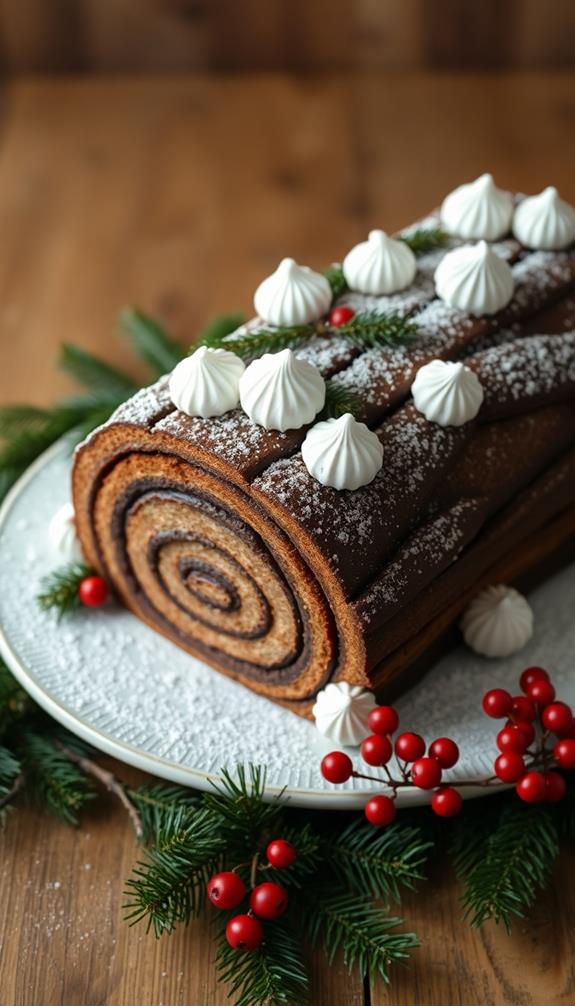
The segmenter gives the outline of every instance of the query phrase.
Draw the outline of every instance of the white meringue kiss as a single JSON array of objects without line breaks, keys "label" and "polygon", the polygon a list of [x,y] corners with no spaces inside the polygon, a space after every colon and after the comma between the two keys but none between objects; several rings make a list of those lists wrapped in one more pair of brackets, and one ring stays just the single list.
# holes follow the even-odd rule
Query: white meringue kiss
[{"label": "white meringue kiss", "polygon": [[481,241],[476,245],[467,245],[456,249],[446,254],[435,271],[435,282],[437,295],[448,304],[462,311],[471,313],[475,315],[494,314],[506,306],[512,298],[514,290],[514,281],[513,274],[508,264],[493,251],[485,241]]},{"label": "white meringue kiss", "polygon": [[169,392],[174,405],[188,416],[206,418],[217,416],[237,407],[239,399],[239,380],[245,369],[245,365],[237,355],[222,349],[212,349],[202,346],[176,366],[169,379]]},{"label": "white meringue kiss", "polygon": [[412,283],[415,276],[417,267],[415,255],[405,242],[390,238],[383,230],[373,230],[369,233],[368,240],[357,245],[345,256],[342,267],[345,279],[350,290],[371,295],[389,295],[404,289]]},{"label": "white meringue kiss", "polygon": [[375,704],[374,694],[360,686],[352,686],[343,681],[329,684],[318,693],[312,710],[317,730],[324,736],[342,746],[358,746],[369,732],[368,717]]},{"label": "white meringue kiss", "polygon": [[575,241],[575,208],[560,198],[556,188],[549,186],[538,195],[524,199],[516,208],[513,220],[513,234],[525,247],[543,250],[558,250],[567,247]]},{"label": "white meringue kiss", "polygon": [[459,186],[444,199],[440,214],[442,226],[451,234],[466,239],[482,239],[494,241],[506,234],[510,228],[513,211],[513,201],[510,193],[496,188],[491,174],[483,174],[473,182]]},{"label": "white meringue kiss", "polygon": [[532,609],[526,599],[515,589],[502,585],[488,587],[479,593],[471,602],[465,611],[460,624],[466,644],[477,653],[491,658],[503,658],[520,651],[533,634],[534,620]]},{"label": "white meringue kiss", "polygon": [[83,555],[76,529],[74,508],[72,502],[66,502],[56,511],[50,521],[48,528],[48,537],[53,552],[66,562],[78,562],[83,561]]},{"label": "white meringue kiss", "polygon": [[318,369],[313,364],[298,358],[289,348],[274,354],[265,354],[251,363],[246,369],[240,380],[240,401],[243,409],[252,421],[270,430],[296,429],[312,421],[325,404],[325,382]]},{"label": "white meringue kiss", "polygon": [[446,362],[436,358],[419,369],[411,389],[415,407],[430,421],[435,422],[442,426],[460,426],[476,417],[481,406],[484,395],[482,385],[474,372],[460,362]]},{"label": "white meringue kiss", "polygon": [[307,267],[298,265],[292,258],[284,258],[275,271],[258,286],[254,296],[254,306],[259,317],[267,323],[277,326],[286,326],[303,325],[321,318],[329,309],[332,299],[332,290],[325,277]]},{"label": "white meringue kiss", "polygon": [[383,455],[383,448],[379,439],[365,424],[356,421],[349,412],[336,419],[331,419],[315,424],[308,432],[301,449],[303,461],[310,475],[323,485],[340,490],[354,490],[371,482],[382,467]]}]

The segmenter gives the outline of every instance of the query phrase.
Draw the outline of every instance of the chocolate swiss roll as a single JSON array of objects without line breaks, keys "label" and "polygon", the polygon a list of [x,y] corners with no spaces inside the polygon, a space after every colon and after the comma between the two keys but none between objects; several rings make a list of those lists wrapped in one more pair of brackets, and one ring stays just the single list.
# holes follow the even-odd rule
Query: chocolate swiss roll
[{"label": "chocolate swiss roll", "polygon": [[[307,715],[316,692],[332,679],[385,691],[386,682],[408,676],[411,665],[455,622],[464,605],[484,584],[513,581],[562,546],[575,533],[575,252],[530,251],[511,238],[494,247],[510,264],[515,290],[508,304],[495,314],[477,316],[448,305],[436,296],[433,274],[449,246],[419,257],[415,279],[405,290],[387,296],[344,292],[336,303],[354,310],[409,316],[412,336],[399,345],[361,348],[335,331],[313,335],[293,352],[313,364],[331,384],[355,395],[358,419],[376,434],[383,447],[383,465],[370,483],[354,490],[330,488],[311,477],[300,451],[309,426],[282,432],[255,424],[239,407],[208,419],[189,416],[172,404],[167,377],[130,399],[78,449],[72,476],[77,529],[88,561],[110,581],[121,601],[144,621],[182,647],[261,694]],[[481,383],[484,398],[475,418],[460,425],[439,425],[417,409],[410,392],[417,372],[432,360],[462,361]]]}]

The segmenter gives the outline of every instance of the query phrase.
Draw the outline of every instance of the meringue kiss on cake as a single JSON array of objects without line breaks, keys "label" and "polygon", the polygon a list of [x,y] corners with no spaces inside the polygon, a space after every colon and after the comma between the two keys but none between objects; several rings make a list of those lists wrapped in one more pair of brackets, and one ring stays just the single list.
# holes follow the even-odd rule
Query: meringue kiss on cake
[{"label": "meringue kiss on cake", "polygon": [[325,400],[325,382],[318,369],[312,364],[295,356],[291,349],[287,348],[277,353],[265,355],[253,361],[242,375],[239,384],[241,407],[251,420],[266,429],[284,431],[288,429],[297,429],[313,420],[318,412],[322,410]]},{"label": "meringue kiss on cake", "polygon": [[476,374],[461,362],[447,362],[437,359],[420,368],[411,389],[415,407],[424,414],[427,420],[435,422],[442,426],[460,426],[475,418],[481,406],[484,396],[481,384]]},{"label": "meringue kiss on cake", "polygon": [[325,277],[307,267],[298,265],[293,258],[284,258],[275,271],[258,286],[254,296],[254,306],[259,317],[268,324],[279,326],[288,326],[305,325],[320,318],[328,311],[332,298],[331,288]]},{"label": "meringue kiss on cake", "polygon": [[481,240],[477,245],[468,245],[452,250],[445,255],[435,272],[435,282],[437,295],[451,306],[474,315],[494,314],[503,309],[511,300],[514,290],[513,274],[508,264],[490,248],[486,241]]},{"label": "meringue kiss on cake", "polygon": [[326,421],[317,423],[308,432],[301,449],[303,460],[308,471],[322,485],[341,490],[355,490],[371,482],[382,466],[383,456],[383,447],[379,439],[365,424],[356,421],[352,415],[347,413],[337,419],[331,418]]},{"label": "meringue kiss on cake", "polygon": [[556,188],[551,186],[543,190],[539,195],[525,198],[518,206],[513,217],[513,234],[525,246],[532,249],[555,250],[566,248],[575,241],[575,208],[560,198]]},{"label": "meringue kiss on cake", "polygon": [[172,401],[176,407],[187,415],[200,417],[205,419],[221,415],[237,406],[239,398],[239,380],[246,367],[241,359],[233,353],[222,349],[213,349],[201,346],[192,354],[180,362],[172,372],[169,382],[169,390]]},{"label": "meringue kiss on cake", "polygon": [[415,255],[405,242],[391,238],[382,230],[373,230],[369,233],[368,240],[357,245],[345,256],[342,267],[346,282],[351,291],[373,295],[388,295],[403,290],[413,282],[417,268]]},{"label": "meringue kiss on cake", "polygon": [[448,195],[443,202],[440,215],[442,225],[451,235],[470,240],[484,239],[493,242],[509,232],[513,211],[513,202],[511,194],[496,187],[492,175],[487,173],[482,175],[473,182],[460,186]]}]

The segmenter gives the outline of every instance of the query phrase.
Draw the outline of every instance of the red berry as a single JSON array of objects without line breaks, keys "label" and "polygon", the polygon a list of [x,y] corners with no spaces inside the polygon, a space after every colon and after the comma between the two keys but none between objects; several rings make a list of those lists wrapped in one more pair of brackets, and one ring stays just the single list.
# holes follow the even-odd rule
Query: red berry
[{"label": "red berry", "polygon": [[563,769],[571,770],[575,769],[575,739],[560,739],[555,745],[553,750],[554,758]]},{"label": "red berry", "polygon": [[527,748],[532,743],[535,737],[535,730],[533,724],[524,721],[520,721],[514,724],[509,722],[508,726],[514,726],[523,736],[525,738]]},{"label": "red berry", "polygon": [[546,802],[554,803],[562,800],[566,793],[567,789],[565,779],[558,772],[552,771],[548,771],[543,773],[546,788],[545,793],[545,798]]},{"label": "red berry", "polygon": [[506,783],[512,783],[516,782],[521,778],[525,771],[525,766],[523,757],[518,753],[510,751],[510,752],[500,754],[495,760],[494,765],[495,773],[500,780]]},{"label": "red berry", "polygon": [[281,885],[271,882],[265,882],[255,887],[251,893],[250,898],[250,908],[260,917],[267,920],[273,920],[279,918],[286,910],[288,903],[288,896],[286,891]]},{"label": "red berry", "polygon": [[232,909],[237,907],[241,902],[245,896],[246,890],[244,883],[241,878],[235,872],[223,872],[213,876],[208,882],[207,887],[208,898],[214,906],[223,909]]},{"label": "red berry", "polygon": [[432,809],[439,817],[448,818],[456,816],[461,811],[463,802],[461,796],[457,790],[451,787],[445,786],[441,786],[433,795],[431,802]]},{"label": "red berry", "polygon": [[82,604],[89,607],[97,607],[103,605],[107,599],[108,595],[108,587],[106,582],[101,576],[87,576],[81,582],[79,588],[79,596]]},{"label": "red berry", "polygon": [[529,741],[522,730],[515,725],[505,727],[497,734],[496,741],[497,746],[502,753],[512,752],[520,754],[523,754],[529,745]]},{"label": "red berry", "polygon": [[269,863],[278,869],[285,869],[290,867],[294,862],[296,858],[296,851],[293,845],[288,841],[281,839],[275,839],[270,842],[266,849],[266,855]]},{"label": "red berry", "polygon": [[544,707],[552,703],[556,694],[555,689],[551,683],[544,679],[533,682],[528,689],[528,697],[534,702]]},{"label": "red berry", "polygon": [[546,792],[546,784],[542,773],[535,771],[528,771],[516,784],[516,792],[522,800],[528,803],[537,803],[545,800]]},{"label": "red berry", "polygon": [[549,705],[543,710],[542,717],[543,726],[559,737],[563,737],[568,735],[573,725],[573,715],[569,706],[562,702],[556,702]]},{"label": "red berry", "polygon": [[355,312],[351,307],[341,306],[331,310],[328,316],[328,322],[331,327],[339,327],[347,323],[355,316]]},{"label": "red berry", "polygon": [[382,735],[387,735],[392,734],[397,730],[399,723],[399,717],[395,709],[390,706],[377,706],[369,713],[368,720],[368,725],[373,734]]},{"label": "red berry", "polygon": [[373,735],[368,737],[361,743],[360,752],[363,759],[366,763],[372,766],[381,766],[387,764],[392,755],[392,746],[388,736]]},{"label": "red berry", "polygon": [[511,716],[515,721],[532,722],[536,717],[536,710],[533,702],[525,696],[520,695],[512,697],[512,705]]},{"label": "red berry", "polygon": [[539,667],[529,667],[522,672],[519,683],[522,690],[527,694],[530,686],[532,684],[536,681],[543,680],[549,681],[548,672]]},{"label": "red berry", "polygon": [[440,783],[442,772],[441,767],[438,761],[431,757],[423,757],[416,760],[413,764],[411,770],[411,778],[413,783],[418,787],[424,789],[433,789]]},{"label": "red berry", "polygon": [[342,752],[331,752],[322,759],[320,769],[323,776],[326,780],[332,783],[342,783],[346,781],[351,777],[353,770],[353,765],[349,756]]},{"label": "red berry", "polygon": [[393,799],[384,795],[379,795],[371,798],[366,805],[364,809],[365,816],[370,823],[376,827],[380,827],[388,825],[393,821],[396,815],[396,807]]},{"label": "red berry", "polygon": [[495,688],[485,693],[483,700],[483,709],[486,714],[493,718],[503,718],[510,715],[512,707],[512,697],[505,689]]},{"label": "red berry", "polygon": [[441,738],[435,739],[429,748],[429,755],[436,760],[443,769],[448,769],[454,766],[457,762],[459,758],[459,749],[456,743],[449,738]]},{"label": "red berry", "polygon": [[410,732],[406,732],[399,735],[395,742],[395,752],[398,757],[408,762],[413,762],[424,755],[425,751],[425,743],[423,739],[420,735]]},{"label": "red berry", "polygon": [[253,951],[259,947],[263,939],[263,929],[259,921],[253,915],[242,914],[234,917],[227,923],[226,930],[226,938],[228,942],[234,949],[248,951]]}]

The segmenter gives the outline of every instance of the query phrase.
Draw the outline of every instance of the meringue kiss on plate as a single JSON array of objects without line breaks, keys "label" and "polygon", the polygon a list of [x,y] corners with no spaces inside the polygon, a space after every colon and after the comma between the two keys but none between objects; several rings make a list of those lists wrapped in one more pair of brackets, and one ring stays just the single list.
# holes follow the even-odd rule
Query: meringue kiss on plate
[{"label": "meringue kiss on plate", "polygon": [[435,271],[435,282],[437,295],[451,306],[474,315],[495,314],[509,303],[513,296],[514,282],[513,274],[508,264],[490,248],[486,241],[482,240],[477,245],[465,245],[446,254]]},{"label": "meringue kiss on plate", "polygon": [[567,247],[575,241],[575,208],[560,198],[556,188],[550,185],[538,195],[525,198],[518,206],[513,217],[513,234],[525,247],[543,250],[559,250]]},{"label": "meringue kiss on plate", "polygon": [[298,265],[293,258],[284,258],[275,271],[258,286],[254,296],[254,306],[259,317],[268,324],[279,326],[288,326],[305,325],[322,317],[329,309],[332,299],[332,291],[330,285],[325,277],[307,267]]},{"label": "meringue kiss on plate", "polygon": [[460,625],[465,641],[470,648],[481,655],[494,658],[503,658],[520,651],[532,636],[534,623],[533,612],[525,597],[513,588],[503,585],[489,587],[479,593],[469,604],[463,615]]},{"label": "meringue kiss on plate", "polygon": [[474,372],[460,362],[448,362],[436,359],[420,368],[411,389],[415,407],[424,414],[426,419],[437,423],[442,426],[460,426],[475,418],[481,406],[484,397],[482,385]]},{"label": "meringue kiss on plate", "polygon": [[357,245],[345,256],[342,266],[346,282],[351,291],[372,295],[389,295],[403,290],[413,282],[417,268],[415,255],[405,242],[391,238],[382,230],[373,230],[369,233],[368,240]]},{"label": "meringue kiss on plate", "polygon": [[269,430],[297,429],[313,420],[325,403],[325,382],[318,369],[311,363],[297,357],[287,348],[277,353],[268,353],[250,363],[241,378],[239,388],[242,408],[253,422]]},{"label": "meringue kiss on plate", "polygon": [[473,182],[459,186],[444,199],[441,209],[440,216],[443,227],[452,235],[466,239],[483,239],[493,241],[505,235],[510,229],[513,212],[513,201],[510,194],[496,187],[491,174],[487,173],[482,175]]},{"label": "meringue kiss on plate", "polygon": [[328,683],[325,688],[318,692],[312,711],[318,732],[341,746],[358,746],[369,732],[368,717],[375,704],[374,694],[358,685],[353,686],[346,682]]}]

